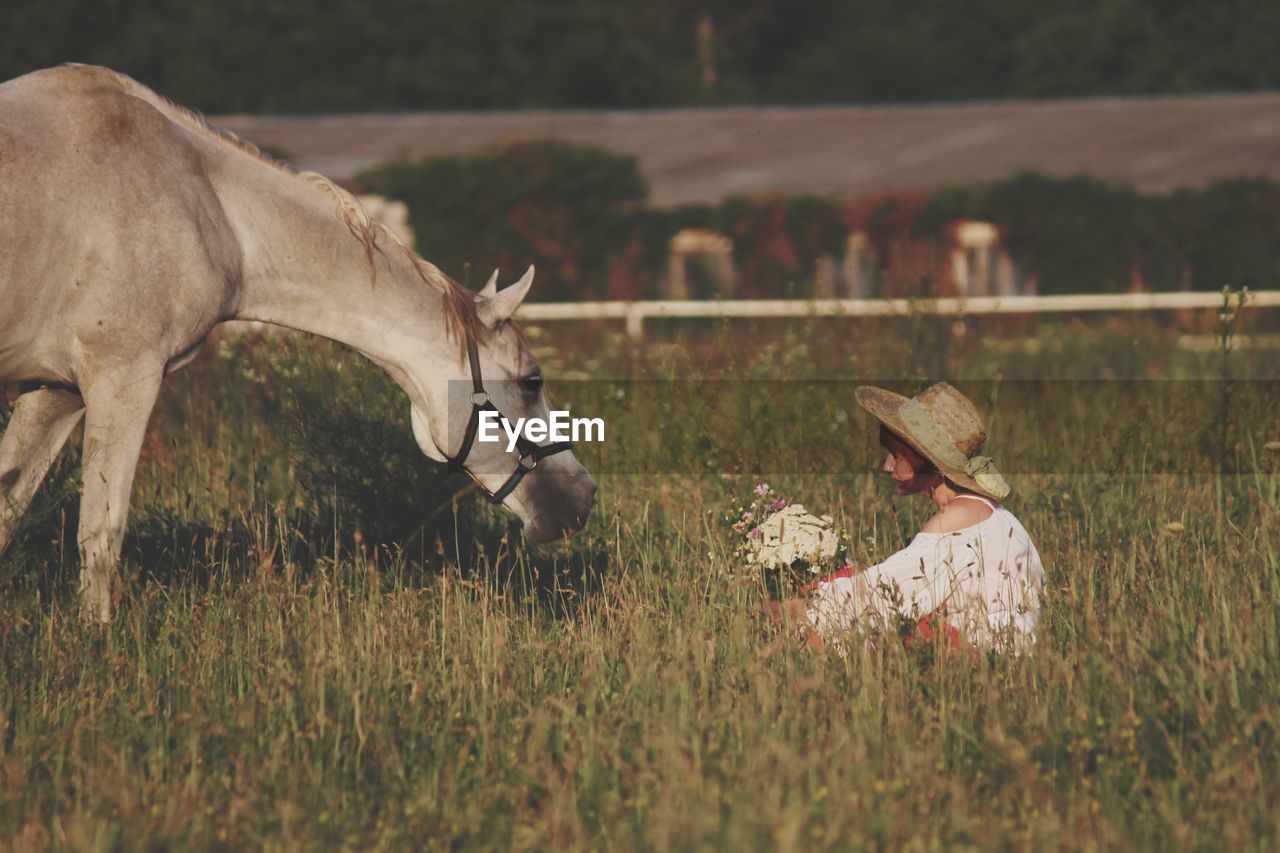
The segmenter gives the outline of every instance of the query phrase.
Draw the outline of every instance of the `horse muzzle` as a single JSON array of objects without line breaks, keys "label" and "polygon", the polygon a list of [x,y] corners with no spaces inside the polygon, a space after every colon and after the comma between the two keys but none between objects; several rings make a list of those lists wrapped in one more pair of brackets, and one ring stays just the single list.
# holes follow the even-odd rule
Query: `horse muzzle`
[{"label": "horse muzzle", "polygon": [[525,539],[534,544],[552,541],[573,535],[583,528],[593,507],[597,486],[585,469],[573,474],[548,473],[536,479],[530,477],[527,481],[527,505],[534,509],[525,522]]}]

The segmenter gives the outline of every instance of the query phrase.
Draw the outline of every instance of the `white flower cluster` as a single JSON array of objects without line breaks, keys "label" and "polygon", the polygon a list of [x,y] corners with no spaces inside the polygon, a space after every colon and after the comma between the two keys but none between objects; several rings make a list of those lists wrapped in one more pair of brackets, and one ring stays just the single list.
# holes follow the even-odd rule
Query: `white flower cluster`
[{"label": "white flower cluster", "polygon": [[750,565],[761,568],[788,568],[798,561],[806,561],[810,573],[818,574],[835,559],[840,545],[840,537],[833,527],[833,518],[827,515],[816,516],[806,511],[802,504],[790,504],[770,514],[751,534],[747,540],[745,557]]}]

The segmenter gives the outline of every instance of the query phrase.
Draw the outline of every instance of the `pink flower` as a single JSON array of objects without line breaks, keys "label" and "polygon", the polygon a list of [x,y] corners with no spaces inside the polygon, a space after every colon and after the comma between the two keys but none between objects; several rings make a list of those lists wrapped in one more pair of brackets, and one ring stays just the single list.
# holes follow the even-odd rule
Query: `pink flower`
[{"label": "pink flower", "polygon": [[762,496],[766,494],[770,491],[770,487],[768,483],[763,482],[758,484],[755,488],[756,494]]},{"label": "pink flower", "polygon": [[753,540],[762,540],[762,533],[758,527],[756,528],[752,528],[749,534],[749,538]]},{"label": "pink flower", "polygon": [[781,498],[777,498],[770,504],[769,509],[772,511],[777,511],[783,508],[787,505],[785,500]]}]

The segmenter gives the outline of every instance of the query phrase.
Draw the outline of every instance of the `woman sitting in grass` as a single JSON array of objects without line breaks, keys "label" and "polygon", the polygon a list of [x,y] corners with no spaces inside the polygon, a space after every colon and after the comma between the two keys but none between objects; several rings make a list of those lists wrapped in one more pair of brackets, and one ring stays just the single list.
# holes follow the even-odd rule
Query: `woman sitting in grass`
[{"label": "woman sitting in grass", "polygon": [[912,399],[867,385],[855,389],[858,402],[881,422],[880,439],[888,454],[882,470],[896,481],[899,494],[926,494],[938,509],[907,547],[866,570],[846,569],[811,586],[809,599],[795,599],[773,609],[773,614],[799,624],[812,647],[829,644],[841,651],[851,630],[862,628],[875,632],[896,631],[905,625],[927,638],[943,630],[950,645],[1020,649],[1033,642],[1044,572],[1038,552],[1020,522],[996,502],[1010,490],[990,458],[975,455],[987,437],[982,421],[973,404],[948,383],[937,383]]}]

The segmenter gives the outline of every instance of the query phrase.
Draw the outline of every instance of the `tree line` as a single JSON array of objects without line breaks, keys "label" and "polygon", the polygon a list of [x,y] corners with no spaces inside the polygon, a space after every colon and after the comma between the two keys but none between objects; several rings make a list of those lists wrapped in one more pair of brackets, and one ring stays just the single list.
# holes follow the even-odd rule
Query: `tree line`
[{"label": "tree line", "polygon": [[875,194],[857,199],[799,195],[732,196],[719,203],[659,209],[647,205],[648,188],[635,158],[591,146],[537,140],[460,155],[391,162],[360,176],[356,189],[386,194],[407,203],[419,252],[455,277],[477,287],[494,265],[511,271],[538,264],[540,299],[655,298],[668,274],[671,237],[687,227],[708,229],[731,238],[739,297],[812,297],[820,258],[841,262],[851,230],[868,235],[875,295],[931,296],[951,245],[950,226],[964,219],[994,223],[1004,246],[1021,269],[1035,277],[1040,293],[1119,292],[1130,290],[1217,290],[1226,285],[1272,290],[1280,279],[1280,184],[1263,179],[1237,179],[1171,193],[1149,194],[1085,177],[1056,178],[1028,172],[988,184]]},{"label": "tree line", "polygon": [[14,0],[0,15],[0,79],[68,61],[103,64],[132,75],[179,102],[209,113],[664,106],[878,102],[1260,90],[1280,86],[1280,5],[1264,0],[1204,0],[1174,4],[1142,0],[1050,0],[1032,4],[1010,0],[808,0],[800,4],[778,0],[661,0],[640,4],[595,0],[525,3],[491,0],[270,0],[155,0],[146,4],[124,0]]}]

